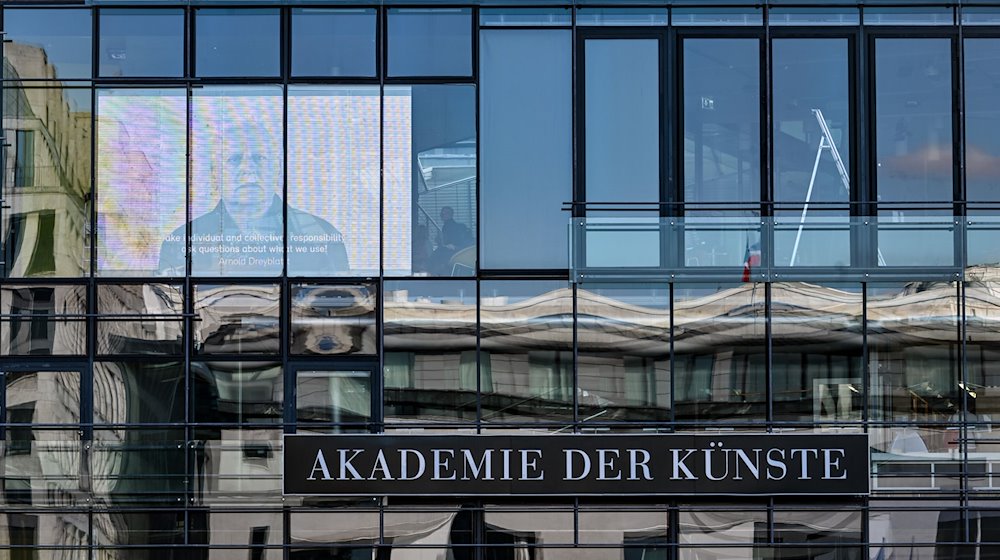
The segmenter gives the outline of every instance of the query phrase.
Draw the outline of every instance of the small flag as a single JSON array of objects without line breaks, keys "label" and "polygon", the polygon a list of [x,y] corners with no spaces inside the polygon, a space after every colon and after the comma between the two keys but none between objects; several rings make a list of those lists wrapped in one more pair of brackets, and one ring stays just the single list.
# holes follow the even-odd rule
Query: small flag
[{"label": "small flag", "polygon": [[750,246],[748,240],[744,259],[742,279],[743,282],[749,282],[750,280],[753,267],[760,265],[761,257],[760,245],[758,241]]}]

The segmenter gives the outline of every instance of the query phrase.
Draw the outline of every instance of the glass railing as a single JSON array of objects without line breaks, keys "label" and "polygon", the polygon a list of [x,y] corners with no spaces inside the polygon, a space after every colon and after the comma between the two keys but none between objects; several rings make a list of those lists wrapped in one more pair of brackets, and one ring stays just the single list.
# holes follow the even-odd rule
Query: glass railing
[{"label": "glass railing", "polygon": [[888,211],[877,216],[815,215],[804,217],[796,213],[762,218],[754,215],[712,215],[671,218],[645,216],[572,218],[570,226],[570,257],[572,277],[577,281],[606,279],[699,277],[723,281],[820,280],[863,280],[873,278],[963,279],[970,269],[1000,267],[1000,214],[988,216],[956,216],[935,211],[922,211],[918,214]]}]

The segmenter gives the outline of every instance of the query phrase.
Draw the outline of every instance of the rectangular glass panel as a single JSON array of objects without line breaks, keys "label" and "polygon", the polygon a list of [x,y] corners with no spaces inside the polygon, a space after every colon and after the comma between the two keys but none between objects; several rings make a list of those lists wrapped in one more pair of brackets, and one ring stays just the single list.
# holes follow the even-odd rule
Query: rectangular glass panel
[{"label": "rectangular glass panel", "polygon": [[279,350],[279,306],[280,286],[275,284],[245,285],[220,285],[200,284],[194,288],[194,312],[197,317],[193,324],[194,352],[200,354],[276,354]]},{"label": "rectangular glass panel", "polygon": [[181,276],[185,275],[185,193],[187,177],[186,152],[186,125],[187,99],[185,90],[102,89],[97,92],[97,125],[98,273],[102,276],[141,276],[158,275]]},{"label": "rectangular glass panel", "polygon": [[380,171],[380,99],[378,86],[290,86],[288,94],[288,183],[287,188],[288,272],[289,276],[377,275],[379,271]]},{"label": "rectangular glass panel", "polygon": [[376,324],[377,288],[372,284],[346,285],[324,284],[292,284],[291,289],[291,353],[302,355],[375,355],[377,351]]},{"label": "rectangular glass panel", "polygon": [[100,14],[100,35],[99,74],[103,77],[182,77],[184,73],[184,11],[180,9],[101,9]]},{"label": "rectangular glass panel", "polygon": [[660,202],[660,42],[655,39],[588,39],[585,44],[585,155],[586,199],[590,202]]},{"label": "rectangular glass panel", "polygon": [[826,7],[822,8],[774,8],[769,11],[767,23],[771,26],[809,26],[818,25],[822,26],[829,25],[858,25],[860,21],[860,14],[858,8],[843,8]]},{"label": "rectangular glass panel", "polygon": [[83,355],[86,351],[86,324],[82,315],[86,313],[86,287],[77,285],[71,286],[7,285],[0,287],[0,314],[10,317],[0,317],[0,355]]},{"label": "rectangular glass panel", "polygon": [[668,11],[664,8],[578,8],[577,13],[577,25],[584,26],[666,26],[668,22]]},{"label": "rectangular glass panel", "polygon": [[280,364],[261,362],[196,362],[191,365],[191,383],[192,407],[191,420],[195,422],[237,424],[264,423],[281,423],[283,416],[282,409],[284,384]]},{"label": "rectangular glass panel", "polygon": [[1000,25],[1000,9],[993,7],[986,7],[964,6],[961,9],[961,25]]},{"label": "rectangular glass panel", "polygon": [[[243,507],[273,508],[280,507],[283,500],[281,490],[282,474],[282,444],[281,431],[273,428],[222,427],[218,428],[198,428],[193,430],[193,440],[188,459],[194,467],[192,481],[197,503],[211,506],[216,504]],[[244,553],[239,558],[247,558],[248,554]],[[233,522],[239,522],[239,517],[234,517]]]},{"label": "rectangular glass panel", "polygon": [[574,396],[572,338],[572,288],[563,281],[484,281],[480,289],[480,334],[481,340],[480,375],[482,418],[484,422],[512,421],[523,422],[566,422],[572,420]]},{"label": "rectangular glass panel", "polygon": [[[350,507],[347,503],[344,508],[327,511],[291,511],[290,536],[291,544],[300,546],[333,545],[337,544],[344,545],[361,542],[375,543],[379,541],[380,527],[380,516],[378,511]],[[311,550],[310,553],[319,553],[319,550]]]},{"label": "rectangular glass panel", "polygon": [[486,30],[481,33],[480,52],[480,132],[482,144],[482,256],[484,268],[565,268],[567,264],[567,213],[562,211],[562,204],[572,199],[572,129],[571,32],[566,30]]},{"label": "rectangular glass panel", "polygon": [[[97,289],[97,302],[98,312],[103,315],[112,315],[106,320],[97,320],[97,339],[98,353],[104,355],[167,354],[181,354],[183,350],[183,294],[181,285],[159,284],[126,284],[122,285],[99,285]],[[114,315],[126,315],[131,317],[114,317]],[[146,314],[148,318],[138,317]]]},{"label": "rectangular glass panel", "polygon": [[155,363],[145,362],[96,362],[93,369],[93,412],[95,424],[147,424],[182,423],[185,419],[185,380],[183,364],[178,362]]},{"label": "rectangular glass panel", "polygon": [[389,76],[470,76],[472,72],[472,18],[471,9],[465,8],[443,9],[422,9],[400,8],[388,10],[388,44],[387,67]]},{"label": "rectangular glass panel", "polygon": [[[584,544],[597,544],[645,548],[668,545],[670,541],[666,506],[661,506],[657,509],[641,510],[633,506],[621,506],[581,507],[579,514],[579,543]],[[625,552],[624,557],[629,558],[629,552]]]},{"label": "rectangular glass panel", "polygon": [[[965,287],[964,317],[966,334],[966,376],[963,389],[968,393],[967,402],[969,407],[967,414],[968,420],[978,422],[991,421],[994,415],[1000,414],[1000,342],[1000,300],[997,296],[1000,291],[1000,285],[993,281],[968,282]],[[1000,478],[996,481],[1000,486]]]},{"label": "rectangular glass panel", "polygon": [[[283,268],[284,231],[282,194],[283,158],[283,131],[282,90],[280,86],[226,87],[196,88],[192,97],[190,214],[192,274],[208,276],[272,276],[280,274]],[[312,223],[320,219],[304,212],[299,218]],[[181,264],[171,261],[166,268],[177,270]],[[176,229],[171,239],[181,232]],[[162,256],[160,267],[165,268]]]},{"label": "rectangular glass panel", "polygon": [[235,9],[214,8],[195,10],[195,73],[200,77],[278,76],[280,72],[280,13],[278,9]]},{"label": "rectangular glass panel", "polygon": [[92,13],[90,9],[20,9],[7,7],[3,11],[5,42],[3,52],[5,62],[3,71],[5,79],[91,79]]},{"label": "rectangular glass panel", "polygon": [[[4,219],[0,237],[2,277],[79,277],[89,275],[90,265],[87,235],[89,230],[91,195],[91,89],[71,88],[58,89],[18,87],[3,89],[3,132],[7,140],[3,148],[5,165],[14,166],[14,176],[3,180]],[[5,44],[5,54],[11,45]]]},{"label": "rectangular glass panel", "polygon": [[[699,511],[687,511],[683,510],[679,512],[678,539],[681,544],[707,544],[724,545],[747,544],[754,543],[759,534],[767,535],[767,512],[762,509],[756,510],[738,510],[707,509]],[[726,558],[749,558],[749,556],[735,555]],[[728,549],[737,554],[739,549]],[[714,555],[709,558],[720,558]]]},{"label": "rectangular glass panel", "polygon": [[[80,423],[81,375],[79,371],[42,371],[8,371],[4,373],[6,422],[14,424],[39,424],[44,425]],[[22,447],[27,444],[21,442]]]},{"label": "rectangular glass panel", "polygon": [[[253,545],[249,551],[231,548],[226,549],[227,554],[238,553],[240,557],[265,560],[273,555],[278,556],[283,539],[283,530],[282,513],[278,511],[236,511],[223,507],[206,510],[188,512],[189,525],[188,534],[192,541],[212,546],[231,547]],[[272,551],[264,547],[276,547]],[[222,552],[218,548],[212,552]]]},{"label": "rectangular glass panel", "polygon": [[964,39],[965,134],[966,200],[978,202],[1000,200],[1000,194],[995,187],[1000,176],[1000,112],[995,101],[1000,95],[1000,83],[991,78],[993,70],[1000,62],[1000,39],[990,38]]},{"label": "rectangular glass panel", "polygon": [[372,77],[376,76],[376,11],[372,9],[347,9],[293,8],[291,14],[291,73],[295,76],[333,76]]},{"label": "rectangular glass panel", "polygon": [[476,176],[476,91],[473,85],[385,86],[383,121],[383,170],[384,176],[383,209],[383,266],[385,275],[471,276],[477,269],[476,242],[477,221]]},{"label": "rectangular glass panel", "polygon": [[697,421],[760,422],[766,420],[766,335],[765,290],[762,284],[695,286],[676,286],[674,292],[674,383],[675,417],[677,421]]},{"label": "rectangular glass panel", "polygon": [[383,374],[385,391],[384,398],[384,413],[387,422],[418,420],[424,422],[474,420],[476,413],[477,366],[476,355],[476,284],[470,281],[414,281],[386,282],[383,304],[384,355]]},{"label": "rectangular glass panel", "polygon": [[556,506],[528,509],[523,506],[519,507],[485,505],[484,510],[484,518],[486,525],[486,542],[498,548],[512,553],[516,551],[527,551],[541,543],[548,545],[569,544],[574,542],[574,518],[572,509]]},{"label": "rectangular glass panel", "polygon": [[[952,76],[951,40],[944,38],[878,38],[875,43],[876,82],[875,110],[878,201],[883,203],[898,202],[949,202],[953,199]],[[901,221],[905,216],[905,211],[900,211],[893,221]]]},{"label": "rectangular glass panel", "polygon": [[572,22],[572,15],[569,8],[524,8],[520,9],[512,8],[484,8],[479,11],[480,27],[495,26],[499,27],[508,26],[570,26]]},{"label": "rectangular glass panel", "polygon": [[939,7],[908,7],[904,8],[882,7],[869,7],[865,6],[863,16],[865,25],[954,25],[954,9]]},{"label": "rectangular glass panel", "polygon": [[822,423],[861,422],[865,394],[862,357],[863,338],[862,315],[863,297],[861,285],[822,285],[802,283],[773,283],[771,290],[772,382],[773,418],[778,421]]},{"label": "rectangular glass panel", "polygon": [[95,429],[88,458],[94,498],[98,503],[123,505],[136,504],[179,504],[185,493],[186,486],[185,444],[184,431],[176,429]]},{"label": "rectangular glass panel", "polygon": [[301,369],[296,372],[296,419],[298,423],[357,423],[369,421],[371,414],[372,402],[371,383],[371,371],[364,369],[357,370],[341,369],[334,370],[324,369]]},{"label": "rectangular glass panel", "polygon": [[6,507],[90,507],[85,498],[82,477],[87,471],[81,463],[84,449],[77,428],[53,430],[10,426],[5,430],[4,455],[0,463],[0,477],[4,481],[0,501]]},{"label": "rectangular glass panel", "polygon": [[869,418],[887,421],[944,422],[956,420],[962,409],[962,399],[959,374],[958,294],[956,285],[951,282],[920,284],[873,284],[868,286],[867,311],[868,355],[871,377]]},{"label": "rectangular glass panel", "polygon": [[704,8],[683,8],[673,8],[671,12],[672,25],[679,26],[759,26],[763,24],[763,11],[758,8],[728,8],[724,9]]},{"label": "rectangular glass panel", "polygon": [[[64,511],[56,513],[43,513],[34,508],[30,512],[14,513],[0,513],[0,526],[3,526],[6,538],[4,544],[14,547],[32,547],[4,550],[1,554],[11,554],[7,558],[14,559],[25,558],[47,560],[51,557],[65,558],[67,560],[83,560],[87,558],[87,551],[58,548],[51,550],[40,550],[36,547],[52,546],[57,547],[86,547],[90,539],[89,514],[85,511]],[[17,503],[10,506],[17,507]]]},{"label": "rectangular glass panel", "polygon": [[94,512],[93,523],[96,543],[111,546],[150,545],[184,544],[184,511],[118,511]]},{"label": "rectangular glass panel", "polygon": [[669,289],[641,286],[625,287],[581,284],[577,291],[577,334],[578,354],[577,377],[579,392],[578,402],[583,420],[598,423],[621,421],[666,421],[670,419],[670,304]]}]

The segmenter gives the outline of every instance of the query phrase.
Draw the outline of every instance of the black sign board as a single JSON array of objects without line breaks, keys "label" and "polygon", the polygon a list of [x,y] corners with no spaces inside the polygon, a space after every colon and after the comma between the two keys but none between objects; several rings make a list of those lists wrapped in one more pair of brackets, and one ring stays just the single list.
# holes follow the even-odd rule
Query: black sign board
[{"label": "black sign board", "polygon": [[517,436],[433,435],[286,435],[284,441],[284,493],[291,495],[445,495],[449,496],[498,495],[584,495],[860,495],[869,493],[869,448],[867,435],[786,434],[676,435],[557,435]]}]

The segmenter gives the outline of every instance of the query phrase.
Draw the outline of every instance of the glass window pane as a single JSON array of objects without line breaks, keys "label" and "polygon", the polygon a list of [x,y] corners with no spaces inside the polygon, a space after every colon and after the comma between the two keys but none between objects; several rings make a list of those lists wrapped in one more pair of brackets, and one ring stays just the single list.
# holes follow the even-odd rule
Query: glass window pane
[{"label": "glass window pane", "polygon": [[795,26],[830,25],[858,25],[860,21],[860,14],[857,8],[822,7],[824,8],[772,8],[768,15],[768,24],[772,26],[782,26],[786,25]]},{"label": "glass window pane", "polygon": [[385,87],[383,123],[384,200],[383,263],[385,275],[404,275],[471,276],[477,269],[476,246],[477,217],[476,186],[476,90],[472,85],[417,85]]},{"label": "glass window pane", "polygon": [[53,430],[11,426],[5,430],[6,438],[4,442],[4,460],[0,462],[0,476],[4,480],[3,492],[0,501],[12,507],[52,506],[89,507],[85,500],[85,490],[81,483],[86,468],[81,463],[84,453],[77,427]]},{"label": "glass window pane", "polygon": [[760,200],[760,120],[759,41],[755,39],[697,39],[683,40],[684,118],[684,168],[685,202],[702,202],[754,203]]},{"label": "glass window pane", "polygon": [[5,38],[4,51],[4,79],[91,79],[92,56],[91,52],[92,38],[91,9],[28,9],[4,8],[3,13]]},{"label": "glass window pane", "polygon": [[102,77],[180,77],[184,75],[184,12],[180,9],[161,9],[151,10],[129,9],[101,9],[100,14],[100,37],[99,72]]},{"label": "glass window pane", "polygon": [[236,424],[257,423],[281,423],[283,416],[283,378],[280,364],[260,362],[197,362],[191,364],[191,420],[195,422]]},{"label": "glass window pane", "polygon": [[71,286],[7,285],[0,286],[0,315],[10,315],[0,319],[0,355],[83,355],[86,351],[86,324],[83,316],[86,312],[86,287],[77,285]]},{"label": "glass window pane", "polygon": [[472,68],[472,31],[471,10],[466,8],[450,9],[388,9],[388,76],[470,76]]},{"label": "glass window pane", "polygon": [[570,26],[572,22],[572,15],[569,8],[524,8],[520,9],[512,8],[482,8],[479,13],[481,27],[496,26]]},{"label": "glass window pane", "polygon": [[376,13],[374,9],[350,9],[292,8],[291,23],[292,27],[291,42],[291,71],[293,76],[376,76]]},{"label": "glass window pane", "polygon": [[863,296],[860,285],[823,285],[799,283],[773,283],[771,293],[772,381],[773,416],[775,420],[821,423],[861,422],[864,398],[862,351],[862,310]]},{"label": "glass window pane", "polygon": [[139,362],[96,362],[94,366],[93,411],[95,424],[147,424],[180,423],[185,421],[185,406],[184,397],[185,387],[183,363],[175,362],[161,363]]},{"label": "glass window pane", "polygon": [[194,352],[200,354],[273,354],[279,352],[279,302],[280,286],[273,284],[247,285],[219,285],[199,284],[194,289],[194,312],[197,316],[193,324]]},{"label": "glass window pane", "polygon": [[[34,559],[65,558],[65,560],[86,560],[88,556],[87,546],[91,537],[88,511],[63,511],[52,513],[43,512],[36,508],[28,512],[20,512],[0,513],[0,525],[4,526],[8,537],[4,544],[16,546],[21,545],[32,545],[32,548],[10,549],[4,551],[6,558],[19,558],[19,554],[27,552],[26,558]],[[53,550],[38,549],[45,546],[59,547]],[[9,504],[15,508],[18,504]],[[84,547],[81,551],[75,547]]]},{"label": "glass window pane", "polygon": [[[271,276],[280,274],[283,267],[283,244],[284,234],[282,193],[283,141],[282,89],[277,86],[255,87],[207,87],[194,90],[192,102],[191,145],[191,259],[193,275],[220,276]],[[175,261],[165,262],[161,255],[160,269],[179,270],[184,264]],[[303,212],[295,217],[305,224],[318,223],[319,218]],[[185,235],[183,226],[170,234],[170,239]]]},{"label": "glass window pane", "polygon": [[572,336],[572,288],[562,281],[486,281],[481,283],[480,294],[481,348],[480,383],[482,394],[482,421],[487,422],[519,421],[524,422],[567,422],[572,420],[574,398]]},{"label": "glass window pane", "polygon": [[185,513],[181,511],[126,511],[95,511],[93,518],[95,541],[103,545],[114,546],[141,545],[162,545],[181,544],[185,543],[184,530]]},{"label": "glass window pane", "polygon": [[[111,318],[97,322],[98,353],[106,355],[157,354],[180,354],[183,350],[182,332],[183,294],[182,285],[158,284],[130,284],[126,285],[98,285],[97,290],[97,300],[98,313]],[[115,315],[125,315],[131,317],[115,317]]]},{"label": "glass window pane", "polygon": [[577,291],[577,325],[579,402],[581,418],[597,423],[619,421],[666,421],[670,419],[670,306],[669,289],[643,286],[627,287],[582,284]]},{"label": "glass window pane", "polygon": [[80,414],[81,400],[81,374],[77,371],[41,371],[4,371],[6,423],[18,424],[56,425],[63,424],[79,424],[81,420]]},{"label": "glass window pane", "polygon": [[585,101],[586,199],[591,202],[660,202],[660,118],[659,41],[654,39],[592,39],[585,42]]},{"label": "glass window pane", "polygon": [[103,276],[137,276],[160,275],[183,276],[185,259],[184,224],[185,217],[184,198],[187,176],[186,153],[186,126],[187,99],[185,90],[106,89],[98,91],[97,98],[98,273]]},{"label": "glass window pane", "polygon": [[942,38],[900,39],[878,38],[875,44],[876,84],[876,143],[878,200],[882,202],[950,202],[953,196],[953,170],[951,40]]},{"label": "glass window pane", "polygon": [[763,11],[758,8],[727,8],[723,9],[713,8],[684,8],[672,8],[672,24],[676,26],[758,26],[763,24]]},{"label": "glass window pane", "polygon": [[642,8],[579,8],[577,12],[577,25],[584,26],[666,26],[668,22],[668,11],[664,8],[654,8],[650,9]]},{"label": "glass window pane", "polygon": [[[709,544],[722,545],[751,544],[760,536],[767,536],[767,512],[762,508],[758,510],[713,509],[695,511],[680,510],[678,519],[679,543],[684,544]],[[748,558],[750,557],[734,554],[725,558]],[[713,554],[710,558],[719,558]],[[731,551],[737,552],[736,548]]]},{"label": "glass window pane", "polygon": [[884,7],[866,7],[863,14],[865,25],[950,25],[954,23],[954,10],[950,7],[908,7],[904,8]]},{"label": "glass window pane", "polygon": [[81,88],[39,89],[15,85],[3,89],[3,132],[7,139],[4,146],[7,178],[3,181],[4,219],[1,233],[3,277],[77,277],[89,274],[89,245],[86,239],[90,221],[91,175],[91,90]]},{"label": "glass window pane", "polygon": [[197,76],[206,77],[277,76],[280,72],[280,12],[276,9],[219,9],[198,9],[195,13],[195,71]]},{"label": "glass window pane", "polygon": [[379,271],[380,169],[380,99],[378,86],[321,87],[291,86],[288,93],[288,205],[287,212],[288,236],[288,272],[289,276],[377,275]]},{"label": "glass window pane", "polygon": [[567,264],[567,213],[562,211],[562,204],[572,199],[572,129],[571,32],[561,30],[488,30],[481,33],[480,54],[480,131],[482,142],[482,238],[483,268],[565,268]]},{"label": "glass window pane", "polygon": [[114,504],[120,506],[151,504],[177,505],[181,503],[189,486],[185,457],[187,444],[183,429],[163,428],[117,428],[113,429],[94,429],[90,452],[87,456],[94,500],[101,504]]},{"label": "glass window pane", "polygon": [[[188,510],[188,534],[191,541],[199,543],[205,543],[211,546],[227,547],[226,554],[254,560],[268,560],[273,555],[278,556],[283,539],[282,513],[278,511],[242,511],[221,508],[209,510]],[[251,544],[250,551],[233,548],[237,546],[245,546]],[[265,547],[276,547],[273,551]],[[222,552],[218,548],[211,552]]]},{"label": "glass window pane", "polygon": [[[203,504],[245,508],[248,504],[272,510],[282,505],[282,445],[281,430],[271,427],[227,427],[215,428],[201,427],[193,430],[193,439],[189,459],[195,467],[192,486],[198,490],[198,500]],[[236,556],[241,560],[253,557],[246,551],[240,551]],[[252,536],[248,532],[243,535],[242,545],[250,543]],[[232,519],[234,525],[242,522],[239,515]],[[281,407],[280,401],[276,404],[279,411]]]},{"label": "glass window pane", "polygon": [[[564,506],[550,505],[528,509],[523,505],[519,507],[508,505],[494,505],[486,504],[483,513],[486,526],[486,543],[507,551],[523,551],[527,554],[531,547],[541,544],[549,545],[570,544],[574,543],[574,518],[572,509]],[[551,549],[545,549],[545,558],[550,558]],[[491,550],[487,549],[491,555],[502,556]],[[458,521],[466,513],[460,512]]]},{"label": "glass window pane", "polygon": [[371,371],[367,369],[352,369],[347,367],[334,369],[326,367],[306,368],[298,369],[295,374],[296,406],[296,418],[298,423],[359,423],[368,421],[371,416],[372,401],[371,386]]},{"label": "glass window pane", "polygon": [[383,372],[385,392],[384,401],[386,421],[418,420],[423,422],[469,420],[475,420],[477,379],[476,342],[476,284],[470,281],[424,281],[386,282],[383,304],[384,356]]},{"label": "glass window pane", "polygon": [[967,372],[964,390],[970,395],[967,401],[969,408],[967,412],[969,421],[982,422],[991,422],[996,415],[1000,415],[1000,343],[1000,300],[997,296],[1000,292],[1000,285],[994,281],[969,282],[965,287],[966,355]]},{"label": "glass window pane", "polygon": [[292,354],[315,355],[376,355],[376,325],[377,287],[373,284],[345,285],[325,284],[292,284],[291,289],[291,350]]},{"label": "glass window pane", "polygon": [[678,421],[724,420],[731,422],[765,421],[766,415],[766,335],[765,292],[763,284],[746,284],[737,286],[698,287],[676,286],[674,292],[674,366],[675,416]]},{"label": "glass window pane", "polygon": [[958,374],[960,341],[957,321],[958,297],[956,284],[943,282],[923,284],[869,285],[867,303],[868,354],[871,383],[870,393],[871,403],[870,418],[887,421],[944,422],[957,419],[963,405]]},{"label": "glass window pane", "polygon": [[965,139],[966,199],[970,201],[1000,201],[1000,193],[996,187],[997,181],[1000,176],[1000,113],[996,101],[1000,96],[1000,82],[992,78],[993,69],[1000,63],[1000,39],[986,38],[964,39]]}]

